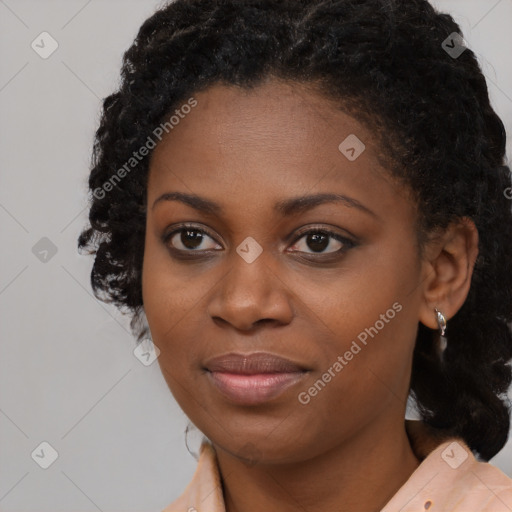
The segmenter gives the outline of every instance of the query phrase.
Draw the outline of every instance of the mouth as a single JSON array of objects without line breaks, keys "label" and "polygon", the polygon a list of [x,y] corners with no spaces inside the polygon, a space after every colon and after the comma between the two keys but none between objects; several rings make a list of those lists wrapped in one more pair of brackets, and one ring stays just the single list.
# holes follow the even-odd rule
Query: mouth
[{"label": "mouth", "polygon": [[231,353],[208,360],[205,367],[209,381],[223,396],[233,403],[240,405],[258,405],[269,401],[279,396],[286,390],[303,379],[309,370],[301,365],[273,354],[258,352],[260,353],[244,354]]}]

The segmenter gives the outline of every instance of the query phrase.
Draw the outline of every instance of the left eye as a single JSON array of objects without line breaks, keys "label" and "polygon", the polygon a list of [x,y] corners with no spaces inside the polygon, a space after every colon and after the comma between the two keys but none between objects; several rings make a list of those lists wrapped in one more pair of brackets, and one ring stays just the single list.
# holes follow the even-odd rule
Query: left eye
[{"label": "left eye", "polygon": [[315,230],[304,233],[297,240],[291,248],[295,251],[308,253],[307,248],[311,249],[310,254],[321,253],[330,253],[341,252],[345,246],[349,246],[353,245],[351,241],[337,234],[327,231]]},{"label": "left eye", "polygon": [[[169,244],[175,249],[184,251],[205,250],[217,250],[220,246],[206,232],[197,228],[181,228],[168,235],[167,239]],[[208,239],[212,241],[209,246],[203,243]]]}]

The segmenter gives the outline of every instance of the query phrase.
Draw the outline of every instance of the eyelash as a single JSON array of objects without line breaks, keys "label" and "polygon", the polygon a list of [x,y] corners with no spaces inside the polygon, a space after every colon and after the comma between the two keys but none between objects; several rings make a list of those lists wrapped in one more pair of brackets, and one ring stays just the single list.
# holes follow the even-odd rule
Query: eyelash
[{"label": "eyelash", "polygon": [[[301,254],[300,257],[308,261],[322,259],[328,259],[338,258],[348,250],[356,246],[356,242],[345,237],[324,227],[314,226],[298,232],[291,245],[295,245],[298,241],[310,234],[323,234],[343,244],[342,248],[332,252],[326,253],[307,253],[300,251],[292,251]],[[180,259],[192,259],[205,257],[205,252],[208,256],[219,249],[210,249],[201,251],[176,249],[168,243],[172,238],[176,234],[186,230],[190,230],[207,236],[218,243],[213,235],[203,228],[196,227],[196,225],[183,223],[162,237],[162,241],[175,256]]]}]

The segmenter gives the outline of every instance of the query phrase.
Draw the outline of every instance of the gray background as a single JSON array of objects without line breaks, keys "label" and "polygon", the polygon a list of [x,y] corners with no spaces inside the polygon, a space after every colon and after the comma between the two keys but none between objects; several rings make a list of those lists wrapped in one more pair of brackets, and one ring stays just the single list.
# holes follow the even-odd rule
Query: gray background
[{"label": "gray background", "polygon": [[[126,319],[113,308],[94,299],[88,281],[93,258],[77,255],[76,238],[86,222],[87,178],[92,140],[99,119],[100,100],[116,88],[123,51],[130,45],[140,25],[160,3],[150,0],[89,0],[72,1],[0,0],[0,177],[0,223],[2,238],[0,269],[0,511],[75,512],[104,511],[160,511],[184,490],[197,464],[186,448],[184,434],[187,420],[172,397],[156,362],[146,367],[132,354],[135,347]],[[470,46],[478,55],[489,85],[492,103],[506,124],[508,136],[512,136],[512,71],[510,67],[512,0],[435,0],[433,4],[455,15]],[[60,46],[48,59],[42,59],[30,46],[43,30],[49,32]],[[30,454],[45,440],[58,452],[58,459],[45,471]],[[512,477],[512,442],[491,462]],[[198,448],[198,437],[191,438],[191,448]],[[511,152],[511,138],[508,143],[508,156]]]}]

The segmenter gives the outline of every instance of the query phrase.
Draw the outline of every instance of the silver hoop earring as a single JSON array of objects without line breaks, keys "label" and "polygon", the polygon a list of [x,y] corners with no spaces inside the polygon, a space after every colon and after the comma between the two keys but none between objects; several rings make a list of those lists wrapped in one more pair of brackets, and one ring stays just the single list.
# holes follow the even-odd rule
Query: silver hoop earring
[{"label": "silver hoop earring", "polygon": [[193,424],[189,421],[186,427],[185,434],[185,444],[188,452],[198,461],[199,459],[199,454],[196,452],[191,451],[188,441],[188,436],[190,431],[196,428]]},{"label": "silver hoop earring", "polygon": [[[199,461],[200,456],[203,443],[207,442],[211,444],[210,440],[189,420],[185,432],[185,444],[188,452],[198,461]],[[191,432],[193,435],[193,442],[197,449],[196,451],[192,451],[189,444],[189,435]]]},{"label": "silver hoop earring", "polygon": [[441,311],[440,311],[436,308],[434,308],[436,313],[438,326],[441,332],[440,333],[441,336],[444,336],[446,331],[446,318]]},{"label": "silver hoop earring", "polygon": [[446,323],[446,318],[442,312],[441,313],[436,307],[435,310],[438,326],[440,331],[438,337],[436,344],[436,351],[441,363],[444,363],[444,353],[446,349],[447,345],[447,340],[444,335],[446,331],[447,321]]}]

